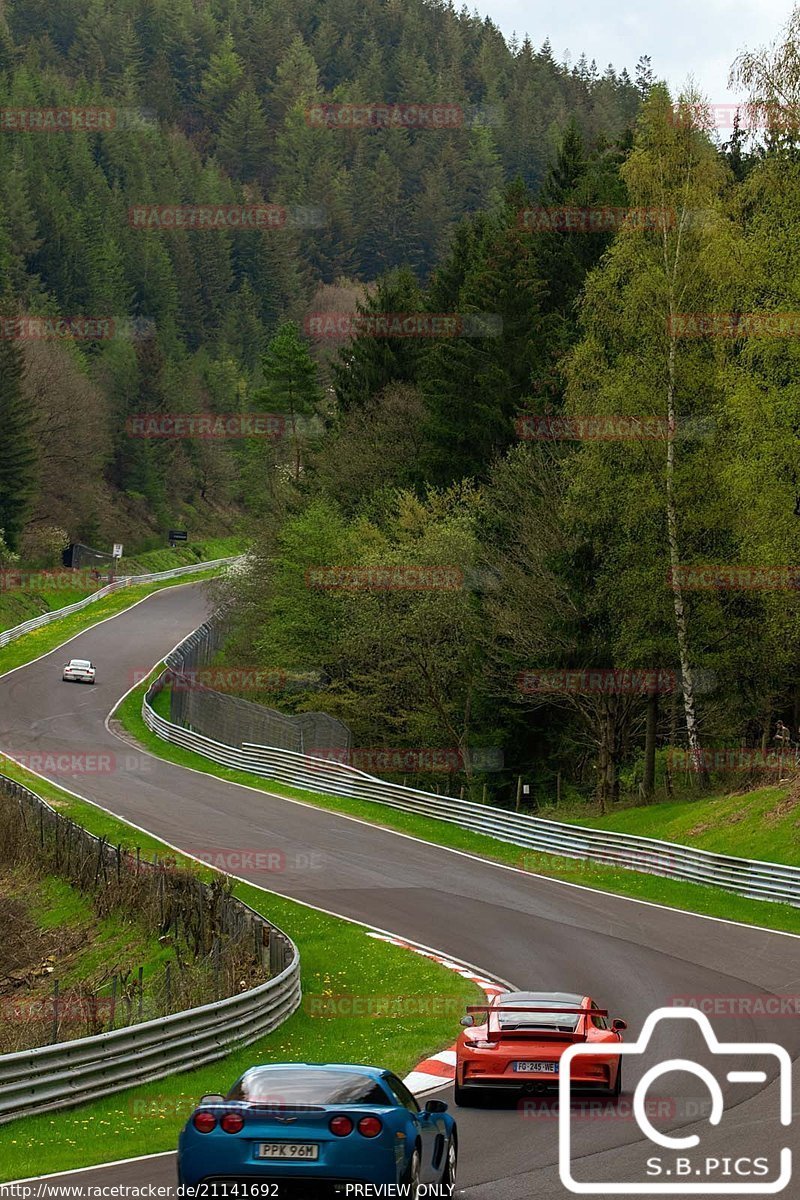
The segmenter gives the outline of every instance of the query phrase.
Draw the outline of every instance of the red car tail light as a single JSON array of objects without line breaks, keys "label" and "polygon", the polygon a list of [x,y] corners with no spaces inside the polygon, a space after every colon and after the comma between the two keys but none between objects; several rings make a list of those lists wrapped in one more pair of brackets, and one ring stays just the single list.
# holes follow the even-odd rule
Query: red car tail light
[{"label": "red car tail light", "polygon": [[353,1128],[353,1122],[349,1117],[342,1115],[337,1115],[332,1118],[329,1123],[329,1128],[331,1132],[337,1136],[346,1136],[352,1132]]},{"label": "red car tail light", "polygon": [[240,1132],[244,1126],[244,1120],[242,1115],[237,1112],[232,1112],[224,1115],[220,1122],[220,1126],[226,1133],[233,1134]]},{"label": "red car tail light", "polygon": [[358,1123],[358,1130],[361,1135],[368,1138],[372,1138],[377,1136],[381,1133],[383,1126],[379,1118],[375,1116],[364,1116]]},{"label": "red car tail light", "polygon": [[200,1111],[194,1114],[192,1122],[196,1130],[201,1133],[209,1133],[216,1127],[217,1119],[213,1113],[206,1111]]}]

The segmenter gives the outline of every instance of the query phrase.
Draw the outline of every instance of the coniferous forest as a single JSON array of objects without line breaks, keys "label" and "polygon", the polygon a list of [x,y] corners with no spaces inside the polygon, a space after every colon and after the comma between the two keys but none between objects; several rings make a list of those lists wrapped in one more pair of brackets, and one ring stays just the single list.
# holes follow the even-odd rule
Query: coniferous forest
[{"label": "coniferous forest", "polygon": [[[634,74],[592,61],[557,62],[548,41],[506,40],[492,21],[434,2],[223,0],[201,6],[187,0],[11,0],[0,15],[0,263],[3,322],[71,320],[71,337],[0,337],[0,554],[20,555],[36,530],[55,524],[75,542],[143,541],[181,520],[206,533],[235,524],[253,543],[246,568],[230,586],[230,661],[317,675],[325,687],[257,698],[294,709],[323,709],[348,723],[359,746],[456,748],[463,757],[455,786],[508,801],[521,774],[545,795],[562,789],[608,801],[680,786],[666,748],[686,748],[702,787],[708,747],[770,747],[777,721],[800,725],[798,586],[800,555],[800,428],[796,280],[800,266],[799,20],[794,18],[772,51],[741,56],[734,69],[753,106],[723,139],[699,95],[670,95],[644,53]],[[161,206],[273,207],[283,215],[271,228],[137,226],[132,212]],[[274,435],[164,438],[134,436],[137,421],[199,414],[269,419]],[[368,106],[444,108],[457,116],[445,129],[392,120],[337,125],[328,115]],[[35,110],[110,112],[99,128],[21,129],[13,114]],[[338,571],[405,573],[450,583],[357,587],[328,583]],[[388,315],[416,315],[421,335],[375,330]],[[105,322],[112,335],[75,334],[83,319]],[[574,683],[586,671],[617,683]],[[456,335],[436,322],[455,313]]]}]

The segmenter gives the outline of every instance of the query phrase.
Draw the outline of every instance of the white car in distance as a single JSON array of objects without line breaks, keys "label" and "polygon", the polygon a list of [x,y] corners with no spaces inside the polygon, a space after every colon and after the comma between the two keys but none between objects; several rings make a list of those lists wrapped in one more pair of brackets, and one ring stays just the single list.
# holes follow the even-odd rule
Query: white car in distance
[{"label": "white car in distance", "polygon": [[95,684],[95,669],[92,663],[88,660],[72,659],[63,667],[62,681],[75,682]]}]

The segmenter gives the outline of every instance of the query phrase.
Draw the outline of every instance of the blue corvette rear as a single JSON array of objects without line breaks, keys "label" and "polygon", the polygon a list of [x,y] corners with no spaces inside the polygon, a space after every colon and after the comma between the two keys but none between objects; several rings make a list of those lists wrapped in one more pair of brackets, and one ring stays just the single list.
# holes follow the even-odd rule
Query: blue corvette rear
[{"label": "blue corvette rear", "polygon": [[[457,1137],[455,1122],[441,1101],[430,1101],[423,1110],[402,1082],[390,1072],[378,1068],[330,1064],[279,1064],[250,1068],[225,1096],[204,1097],[179,1135],[178,1176],[181,1185],[237,1183],[239,1197],[248,1193],[242,1185],[279,1184],[270,1194],[280,1198],[343,1193],[346,1183],[405,1184],[404,1193],[413,1197],[418,1184],[455,1184]],[[226,1190],[221,1186],[212,1190],[220,1197]],[[252,1187],[251,1194],[268,1195]]]}]

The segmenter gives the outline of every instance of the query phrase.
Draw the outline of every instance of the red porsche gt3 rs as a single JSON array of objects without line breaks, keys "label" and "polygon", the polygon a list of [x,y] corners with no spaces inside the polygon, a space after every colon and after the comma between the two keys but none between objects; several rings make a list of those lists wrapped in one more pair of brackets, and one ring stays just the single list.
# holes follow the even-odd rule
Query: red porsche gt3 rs
[{"label": "red porsche gt3 rs", "polygon": [[469,1007],[461,1022],[465,1028],[458,1040],[455,1087],[455,1102],[461,1106],[475,1105],[487,1090],[516,1088],[528,1093],[541,1093],[558,1088],[560,1056],[575,1042],[608,1043],[608,1054],[576,1061],[571,1078],[573,1088],[599,1090],[606,1095],[619,1096],[622,1082],[621,1057],[613,1051],[621,1041],[626,1022],[619,1020],[608,1021],[608,1011],[598,1008],[590,997],[577,994],[545,992],[514,992],[498,995],[488,1005]]}]

